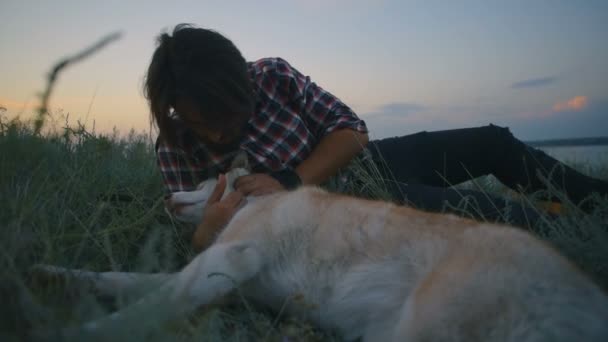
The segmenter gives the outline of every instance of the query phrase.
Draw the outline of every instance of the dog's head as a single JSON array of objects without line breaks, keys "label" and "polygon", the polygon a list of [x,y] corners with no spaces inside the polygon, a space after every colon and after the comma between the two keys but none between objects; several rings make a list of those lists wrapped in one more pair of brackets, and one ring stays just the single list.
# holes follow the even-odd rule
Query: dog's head
[{"label": "dog's head", "polygon": [[[196,190],[192,191],[184,191],[171,193],[165,197],[165,209],[168,214],[180,221],[197,224],[202,221],[203,214],[203,210],[217,183],[217,178],[210,178],[200,183]],[[234,181],[239,177],[245,175],[250,174],[250,169],[247,156],[244,152],[240,152],[232,162],[229,171],[225,174],[226,180],[226,188],[222,196],[223,199],[229,193],[234,191]]]}]

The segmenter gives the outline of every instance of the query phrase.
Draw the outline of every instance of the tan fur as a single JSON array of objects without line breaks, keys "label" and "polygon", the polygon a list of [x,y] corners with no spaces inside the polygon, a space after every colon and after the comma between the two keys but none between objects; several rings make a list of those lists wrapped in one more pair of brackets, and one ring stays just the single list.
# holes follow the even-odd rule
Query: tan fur
[{"label": "tan fur", "polygon": [[[101,331],[144,310],[154,309],[162,302],[164,308],[175,308],[174,317],[189,312],[238,287],[248,299],[314,322],[321,328],[336,331],[348,340],[383,341],[608,341],[608,296],[555,250],[528,233],[508,226],[478,222],[450,215],[428,213],[379,201],[372,201],[328,193],[317,188],[305,187],[298,190],[252,199],[236,215],[210,248],[199,255],[180,272],[168,275],[160,288],[133,305],[110,316],[84,325],[86,330]],[[102,272],[97,279],[105,279]]]}]

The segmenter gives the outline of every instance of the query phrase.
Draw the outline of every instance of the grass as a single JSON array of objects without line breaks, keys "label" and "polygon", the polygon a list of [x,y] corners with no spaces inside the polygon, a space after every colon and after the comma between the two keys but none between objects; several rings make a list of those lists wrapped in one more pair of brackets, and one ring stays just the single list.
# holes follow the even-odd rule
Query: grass
[{"label": "grass", "polygon": [[[162,207],[163,186],[156,164],[152,143],[148,137],[132,133],[126,137],[90,133],[84,127],[55,129],[40,135],[35,134],[32,124],[0,117],[0,193],[3,209],[0,213],[0,296],[1,300],[0,341],[24,340],[33,331],[44,331],[52,337],[53,331],[72,326],[114,310],[133,298],[122,298],[115,302],[105,302],[84,289],[62,284],[40,284],[28,276],[27,269],[36,262],[102,271],[108,270],[156,272],[176,270],[193,257],[188,239],[192,227],[170,220]],[[252,311],[246,303],[237,298],[233,303],[213,306],[181,322],[175,322],[166,328],[140,332],[146,340],[259,340],[278,341],[288,337],[290,341],[312,341],[332,339],[329,335],[316,330],[309,324],[259,310]],[[107,339],[138,339],[132,328],[128,331],[114,331]]]},{"label": "grass", "polygon": [[[0,339],[4,341],[25,340],[32,331],[43,332],[52,339],[54,332],[102,315],[123,305],[133,298],[120,298],[114,302],[104,301],[86,290],[65,284],[42,284],[30,279],[26,270],[35,263],[44,263],[95,270],[143,271],[148,272],[176,270],[192,257],[188,239],[190,227],[171,221],[164,212],[161,201],[163,186],[156,166],[152,143],[148,137],[132,133],[126,137],[91,133],[81,126],[47,130],[43,135],[34,133],[33,124],[0,116],[0,196],[3,208],[0,212],[0,295],[2,299],[0,327]],[[236,295],[231,303],[212,306],[181,321],[139,332],[135,329],[108,332],[107,340],[140,339],[165,341],[216,340],[319,341],[340,339],[317,330],[306,322],[293,320],[280,314],[253,308]],[[600,204],[594,213],[585,214],[569,203],[568,213],[555,221],[538,228],[535,232],[559,248],[604,288],[608,288],[608,202],[596,199]],[[499,191],[492,182],[486,179],[476,181],[485,191]],[[592,171],[596,177],[608,179],[608,165]],[[382,197],[376,188],[373,196]]]}]

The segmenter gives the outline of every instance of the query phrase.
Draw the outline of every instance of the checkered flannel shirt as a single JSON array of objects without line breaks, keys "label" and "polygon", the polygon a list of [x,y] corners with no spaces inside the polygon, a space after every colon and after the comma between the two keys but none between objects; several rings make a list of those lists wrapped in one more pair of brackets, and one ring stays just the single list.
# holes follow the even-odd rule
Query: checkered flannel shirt
[{"label": "checkered flannel shirt", "polygon": [[[339,129],[347,128],[362,132],[367,132],[366,124],[351,109],[330,93],[324,90],[294,68],[287,62],[279,58],[265,58],[248,64],[256,99],[255,110],[246,127],[246,132],[239,148],[246,152],[253,171],[266,173],[286,169],[294,169],[309,156],[313,149],[326,134]],[[172,148],[159,139],[156,146],[157,161],[166,186],[169,192],[193,190],[199,182],[227,171],[231,161],[238,151],[223,155],[215,153],[205,147],[187,127],[174,115],[178,129],[178,147]]]}]

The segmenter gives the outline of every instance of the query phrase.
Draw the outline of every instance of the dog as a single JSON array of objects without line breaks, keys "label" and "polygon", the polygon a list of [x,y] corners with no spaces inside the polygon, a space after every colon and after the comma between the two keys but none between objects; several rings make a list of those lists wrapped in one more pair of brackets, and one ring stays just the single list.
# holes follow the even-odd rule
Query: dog
[{"label": "dog", "polygon": [[[239,210],[209,248],[198,255],[179,272],[168,274],[148,274],[78,271],[52,266],[38,266],[36,270],[90,283],[102,295],[115,295],[127,292],[143,283],[158,282],[159,286],[134,303],[112,314],[84,324],[81,331],[102,333],[118,324],[155,324],[185,315],[236,289],[249,300],[312,322],[322,329],[339,333],[345,340],[387,341],[608,341],[608,297],[604,291],[552,247],[525,231],[505,225],[480,222],[447,214],[429,213],[382,201],[375,201],[331,193],[316,187],[303,186],[298,189],[248,199],[246,205]],[[215,184],[212,179],[196,191],[175,193],[166,199],[171,212],[178,218],[190,222],[200,222],[205,201]],[[142,322],[138,317],[161,306],[165,313],[155,322]],[[230,182],[247,170],[237,167],[228,173]]]}]

